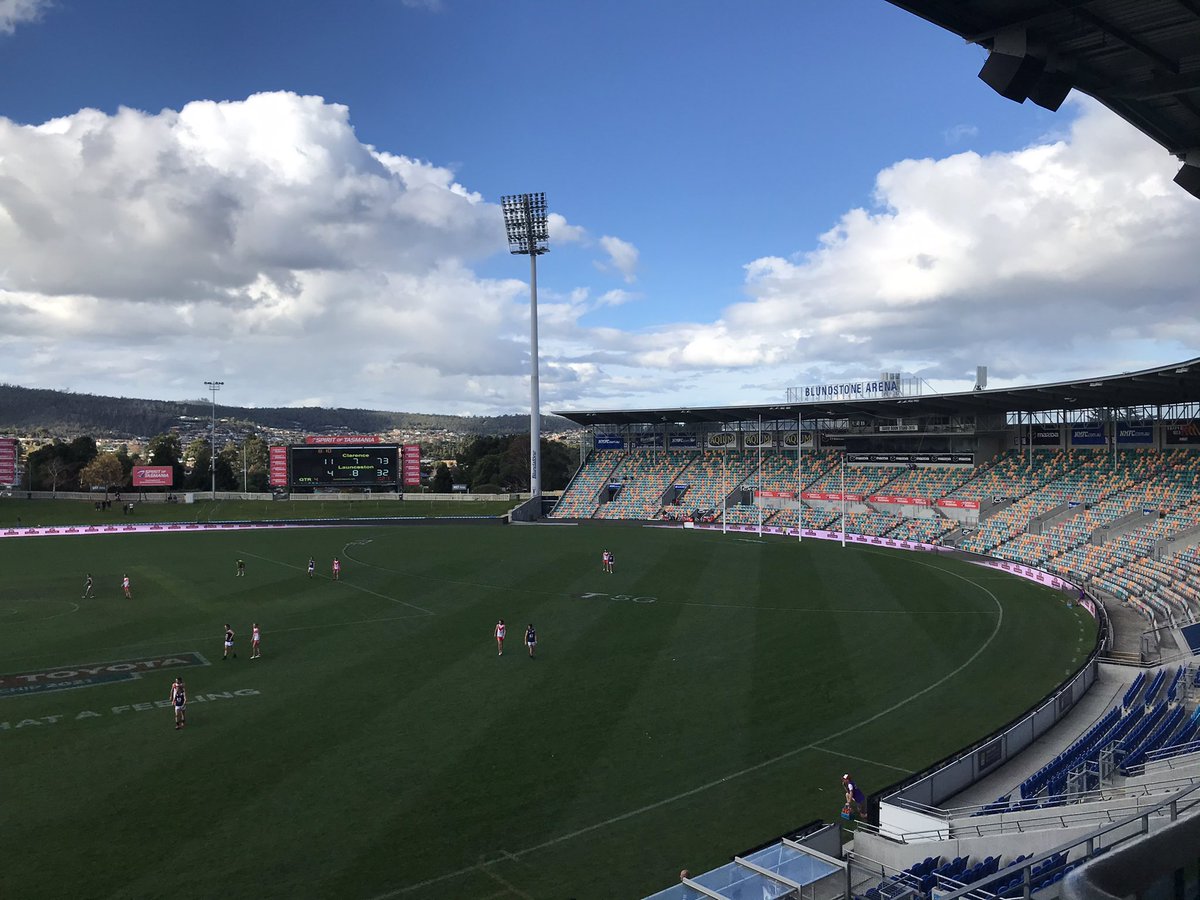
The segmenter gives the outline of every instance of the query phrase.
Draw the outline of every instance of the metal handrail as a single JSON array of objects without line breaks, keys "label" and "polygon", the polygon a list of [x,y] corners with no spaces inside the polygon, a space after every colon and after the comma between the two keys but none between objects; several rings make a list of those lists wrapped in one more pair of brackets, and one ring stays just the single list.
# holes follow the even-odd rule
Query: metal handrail
[{"label": "metal handrail", "polygon": [[[1097,840],[1107,834],[1142,820],[1141,835],[1149,832],[1149,818],[1166,810],[1173,822],[1181,810],[1200,804],[1200,783],[1182,790],[1151,808],[1141,811],[1082,837],[1076,838],[1052,849],[1028,858],[988,876],[987,883],[992,884],[1020,871],[1024,874],[1024,883],[1028,885],[1033,867],[1061,853],[1067,853],[1085,843],[1090,857],[1094,852]],[[981,896],[994,896],[980,888],[969,885],[940,896],[940,900],[955,900],[979,890]],[[1125,838],[1109,846],[1116,846],[1124,842]],[[1187,801],[1181,805],[1181,801],[1190,797]]]}]

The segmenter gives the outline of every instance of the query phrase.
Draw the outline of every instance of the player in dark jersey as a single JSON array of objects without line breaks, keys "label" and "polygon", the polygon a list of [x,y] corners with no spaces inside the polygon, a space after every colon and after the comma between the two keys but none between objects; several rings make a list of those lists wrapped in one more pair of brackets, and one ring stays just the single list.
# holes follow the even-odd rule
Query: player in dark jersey
[{"label": "player in dark jersey", "polygon": [[94,581],[92,575],[88,572],[85,582],[85,592],[81,599],[85,599],[94,598]]},{"label": "player in dark jersey", "polygon": [[236,577],[243,577],[245,574],[245,564],[244,560],[239,558],[236,563]]},{"label": "player in dark jersey", "polygon": [[316,563],[314,558],[310,556],[308,561],[307,568],[308,576],[310,579],[314,577]]},{"label": "player in dark jersey", "polygon": [[536,630],[531,622],[527,627],[525,635],[525,641],[528,651],[529,658],[534,658],[537,639]]},{"label": "player in dark jersey", "polygon": [[226,659],[232,654],[232,658],[237,658],[237,654],[233,650],[235,633],[227,622],[225,626],[224,647],[224,653],[222,659]]},{"label": "player in dark jersey", "polygon": [[186,689],[183,681],[181,677],[177,676],[171,687],[170,697],[175,713],[175,729],[178,730],[185,726],[186,722]]}]

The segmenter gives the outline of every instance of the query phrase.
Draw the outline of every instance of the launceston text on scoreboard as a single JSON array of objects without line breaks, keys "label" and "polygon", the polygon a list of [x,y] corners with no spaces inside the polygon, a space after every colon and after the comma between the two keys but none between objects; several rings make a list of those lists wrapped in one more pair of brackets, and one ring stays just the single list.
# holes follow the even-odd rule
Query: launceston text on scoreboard
[{"label": "launceston text on scoreboard", "polygon": [[299,488],[390,488],[398,485],[413,486],[420,484],[419,445],[383,444],[374,436],[357,436],[353,439],[339,436],[332,439],[309,438],[304,445],[270,447],[270,482],[272,486],[287,486]]}]

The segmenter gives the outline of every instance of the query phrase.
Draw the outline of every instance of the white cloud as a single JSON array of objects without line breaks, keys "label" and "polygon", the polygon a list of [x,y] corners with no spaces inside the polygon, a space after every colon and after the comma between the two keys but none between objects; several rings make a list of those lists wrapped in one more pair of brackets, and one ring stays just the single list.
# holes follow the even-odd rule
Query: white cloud
[{"label": "white cloud", "polygon": [[35,21],[39,19],[43,11],[51,6],[52,0],[0,0],[0,34],[11,34],[18,25]]},{"label": "white cloud", "polygon": [[[346,108],[315,98],[275,92],[232,102],[203,101],[153,114],[123,108],[111,116],[91,109],[31,127],[0,119],[0,382],[146,397],[193,397],[205,378],[222,377],[228,402],[262,406],[317,401],[331,405],[478,413],[523,409],[528,394],[528,287],[521,280],[480,277],[474,266],[507,251],[500,212],[443,167],[364,145],[355,137]],[[878,174],[874,207],[847,211],[807,252],[746,262],[744,296],[713,317],[698,313],[693,322],[654,322],[655,296],[543,284],[539,304],[546,408],[728,403],[781,398],[786,384],[905,368],[946,387],[987,363],[993,384],[1112,372],[1198,354],[1200,204],[1170,183],[1178,164],[1140,134],[1091,102],[1063,135],[1014,152],[901,161]],[[609,268],[633,282],[639,261],[635,245],[608,235],[598,239]],[[585,227],[551,216],[552,241],[591,247]]]},{"label": "white cloud", "polygon": [[617,237],[607,235],[600,237],[599,242],[601,246],[608,255],[608,262],[604,265],[612,268],[619,272],[627,283],[633,283],[636,279],[636,272],[639,261],[639,250],[631,243]]},{"label": "white cloud", "polygon": [[747,380],[778,385],[779,395],[788,383],[901,368],[962,386],[977,364],[990,364],[993,384],[1107,373],[1200,353],[1200,255],[1194,251],[1200,232],[1200,204],[1170,182],[1179,163],[1108,111],[1088,101],[1064,139],[985,156],[974,153],[899,162],[878,174],[875,208],[849,210],[811,251],[791,258],[763,257],[746,264],[746,299],[727,308],[717,321],[666,325],[633,335],[624,350],[607,349],[606,364],[658,370],[705,372],[708,389],[690,402],[750,400],[738,390]]}]

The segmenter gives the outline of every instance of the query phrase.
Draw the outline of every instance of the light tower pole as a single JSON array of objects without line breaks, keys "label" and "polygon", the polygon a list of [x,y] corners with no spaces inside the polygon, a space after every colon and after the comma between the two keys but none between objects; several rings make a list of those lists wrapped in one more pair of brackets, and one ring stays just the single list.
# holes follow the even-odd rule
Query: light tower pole
[{"label": "light tower pole", "polygon": [[530,491],[533,498],[541,496],[539,369],[537,302],[537,275],[536,260],[539,255],[548,252],[548,225],[546,201],[544,192],[502,196],[501,200],[508,242],[513,255],[529,255],[531,267],[530,288],[530,353],[531,359],[530,410]]},{"label": "light tower pole", "polygon": [[215,398],[216,392],[220,390],[224,383],[223,381],[210,381],[206,380],[204,383],[212,395],[211,440],[211,453],[210,464],[212,499],[215,500],[215,473],[216,449],[215,418]]}]

